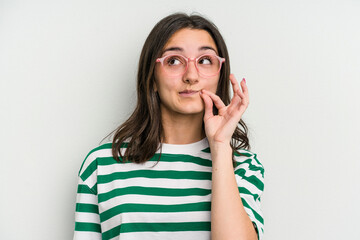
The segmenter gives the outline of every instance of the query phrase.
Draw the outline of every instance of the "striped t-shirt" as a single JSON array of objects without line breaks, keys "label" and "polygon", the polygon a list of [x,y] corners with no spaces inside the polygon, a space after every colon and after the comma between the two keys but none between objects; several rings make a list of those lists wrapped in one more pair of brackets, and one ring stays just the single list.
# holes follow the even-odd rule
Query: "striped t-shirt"
[{"label": "striped t-shirt", "polygon": [[[210,240],[211,220],[210,221],[212,164],[210,149],[206,138],[198,142],[184,145],[162,144],[162,151],[160,161],[158,151],[149,161],[140,164],[129,162],[117,162],[112,156],[112,143],[106,143],[92,150],[85,159],[80,169],[75,218],[75,227],[74,240],[120,239],[125,240]],[[257,159],[257,155],[246,150],[240,150],[241,156],[235,155],[236,165],[234,170],[239,191],[245,210],[258,231],[258,238],[262,240],[264,223],[260,206],[260,198],[264,188],[263,180],[264,174],[263,166]],[[126,144],[123,144],[123,152]]]}]

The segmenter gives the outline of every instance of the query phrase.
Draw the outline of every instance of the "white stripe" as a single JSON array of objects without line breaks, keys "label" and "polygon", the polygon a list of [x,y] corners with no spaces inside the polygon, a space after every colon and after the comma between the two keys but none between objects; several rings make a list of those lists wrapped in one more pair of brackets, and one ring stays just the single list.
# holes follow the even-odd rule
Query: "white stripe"
[{"label": "white stripe", "polygon": [[189,212],[167,213],[159,213],[153,212],[149,213],[147,212],[125,213],[115,216],[108,220],[103,223],[102,231],[105,232],[113,228],[118,226],[123,223],[136,223],[140,222],[147,223],[157,223],[180,222],[210,222],[211,215],[211,211],[198,211],[194,212]]},{"label": "white stripe", "polygon": [[137,232],[125,233],[121,233],[121,237],[119,236],[113,238],[110,240],[152,240],[156,239],[157,240],[164,239],[169,240],[167,239],[176,240],[193,240],[206,239],[210,239],[211,235],[210,231],[181,231],[177,232]]},{"label": "white stripe", "polygon": [[262,168],[264,167],[260,164],[258,162],[255,158],[255,154],[251,153],[252,152],[242,150],[242,151],[239,152],[242,153],[247,154],[251,154],[251,156],[250,157],[241,155],[242,156],[235,156],[235,161],[241,163],[242,163],[247,160],[250,159],[251,159],[251,165],[254,166]]},{"label": "white stripe", "polygon": [[[95,185],[97,180],[97,176],[96,171],[85,181],[83,181],[79,176],[78,179],[78,186],[81,185],[85,185],[82,187],[87,188],[85,187],[90,188],[91,188]],[[77,197],[78,196],[79,197],[84,195],[84,193],[78,193]],[[93,194],[88,194],[91,195]],[[88,197],[90,197],[89,195]]]},{"label": "white stripe", "polygon": [[99,204],[99,209],[100,213],[102,213],[102,209],[106,209],[107,210],[119,205],[124,204],[132,203],[137,204],[154,204],[167,205],[186,204],[190,203],[209,202],[211,201],[211,194],[203,196],[195,196],[173,197],[154,196],[146,195],[135,195],[128,194],[130,195],[125,195],[113,198]]},{"label": "white stripe", "polygon": [[123,179],[115,180],[109,183],[99,184],[98,185],[99,190],[98,194],[108,192],[115,189],[134,186],[147,187],[151,188],[151,187],[179,189],[194,188],[198,188],[211,190],[212,185],[211,180],[203,180],[181,179],[175,179],[153,178],[147,178],[137,177],[139,178]]},{"label": "white stripe", "polygon": [[88,185],[89,188],[93,188],[94,186],[97,182],[97,171],[95,171],[83,182],[87,185]]},{"label": "white stripe", "polygon": [[252,167],[255,167],[263,169],[263,167],[258,165],[255,165],[251,163],[250,164],[246,162],[247,163],[242,163],[237,166],[234,170],[235,171],[239,169],[243,169],[248,170],[255,172],[261,171],[259,170],[261,169],[257,170],[251,170]]},{"label": "white stripe", "polygon": [[111,148],[107,148],[105,149],[100,149],[96,151],[95,151],[88,156],[88,158],[97,158],[108,157],[112,157],[112,150]]},{"label": "white stripe", "polygon": [[[202,158],[203,159],[212,161],[211,160],[211,154],[206,152],[199,151],[197,152],[185,151],[183,152],[177,153],[177,155],[188,155],[194,157]],[[161,152],[164,154],[174,154],[173,152],[164,150],[164,151]],[[159,153],[159,151],[155,152],[158,153]]]},{"label": "white stripe", "polygon": [[259,204],[258,200],[256,203],[254,200],[252,195],[244,194],[241,193],[240,195],[241,197],[242,198],[247,202],[251,209],[252,209],[260,215],[262,216],[261,211],[258,205]]},{"label": "white stripe", "polygon": [[[262,191],[255,186],[255,185],[248,181],[237,175],[235,175],[236,180],[238,187],[243,187],[250,191],[253,194],[258,194],[260,196],[262,193]],[[258,179],[262,182],[263,182],[262,179]],[[257,176],[256,176],[257,178],[259,177]]]},{"label": "white stripe", "polygon": [[192,155],[197,152],[201,151],[201,150],[209,147],[208,139],[204,138],[203,139],[197,142],[188,144],[174,144],[162,143],[161,146],[162,152],[169,152],[172,154],[188,154]]},{"label": "white stripe", "polygon": [[88,204],[95,204],[99,203],[97,201],[97,196],[92,194],[90,194],[78,193],[77,196],[77,203]]},{"label": "white stripe", "polygon": [[96,151],[92,153],[84,160],[80,173],[81,176],[84,172],[89,166],[92,162],[96,160],[98,151]]},{"label": "white stripe", "polygon": [[76,231],[74,232],[74,236],[73,240],[100,240],[102,239],[101,234],[101,233],[92,232]]},{"label": "white stripe", "polygon": [[255,170],[255,171],[248,168],[243,168],[245,171],[245,176],[248,177],[255,176],[260,180],[263,182],[263,178],[262,174],[260,170]]},{"label": "white stripe", "polygon": [[100,218],[98,214],[92,213],[81,212],[77,212],[75,216],[75,221],[78,222],[95,223],[100,223]]}]

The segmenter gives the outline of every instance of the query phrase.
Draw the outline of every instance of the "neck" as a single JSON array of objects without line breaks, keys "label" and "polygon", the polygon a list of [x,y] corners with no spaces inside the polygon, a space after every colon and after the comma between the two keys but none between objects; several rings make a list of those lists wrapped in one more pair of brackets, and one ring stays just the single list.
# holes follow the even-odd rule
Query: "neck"
[{"label": "neck", "polygon": [[195,114],[189,115],[177,114],[179,115],[171,114],[167,114],[166,112],[162,112],[162,121],[163,133],[162,142],[170,144],[186,144],[193,143],[199,141],[205,137],[205,134],[203,128],[203,114]]}]

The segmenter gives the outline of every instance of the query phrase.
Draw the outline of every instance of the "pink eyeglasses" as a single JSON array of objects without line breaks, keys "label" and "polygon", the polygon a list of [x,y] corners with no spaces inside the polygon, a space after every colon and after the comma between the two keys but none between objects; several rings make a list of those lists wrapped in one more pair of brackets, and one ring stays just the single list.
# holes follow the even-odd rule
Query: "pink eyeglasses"
[{"label": "pink eyeglasses", "polygon": [[205,54],[200,56],[196,58],[188,58],[182,55],[178,54],[171,54],[158,59],[157,57],[156,62],[160,62],[162,66],[166,73],[170,76],[181,76],[187,71],[190,61],[194,61],[196,69],[200,75],[207,77],[211,77],[217,75],[220,71],[223,62],[225,62],[225,59],[213,54]]}]

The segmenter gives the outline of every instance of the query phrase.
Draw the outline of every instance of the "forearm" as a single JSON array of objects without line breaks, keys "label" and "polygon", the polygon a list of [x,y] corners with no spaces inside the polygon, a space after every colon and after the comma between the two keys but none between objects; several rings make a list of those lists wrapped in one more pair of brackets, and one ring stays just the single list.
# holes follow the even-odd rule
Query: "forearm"
[{"label": "forearm", "polygon": [[240,197],[232,163],[232,150],[229,144],[225,146],[220,144],[211,146],[212,164],[212,190],[211,213],[211,236],[212,240],[217,240],[238,239],[255,240],[257,239],[257,235],[250,219],[245,211]]}]

